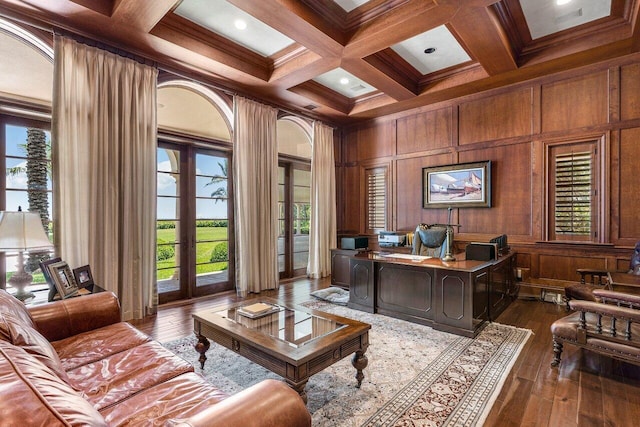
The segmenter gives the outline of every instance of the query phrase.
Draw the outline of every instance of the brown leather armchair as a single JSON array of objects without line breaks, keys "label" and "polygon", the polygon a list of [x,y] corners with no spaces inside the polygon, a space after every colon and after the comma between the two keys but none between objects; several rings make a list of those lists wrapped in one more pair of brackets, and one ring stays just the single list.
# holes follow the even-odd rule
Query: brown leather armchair
[{"label": "brown leather armchair", "polygon": [[640,364],[640,296],[600,289],[592,291],[601,302],[585,301],[569,301],[570,306],[575,312],[554,322],[551,326],[553,341],[554,358],[551,365],[559,366],[564,344],[570,344],[584,348],[600,354],[636,364]]},{"label": "brown leather armchair", "polygon": [[[600,302],[600,300],[594,292],[594,290],[601,289],[611,290],[611,285],[609,282],[609,271],[592,269],[576,269],[581,278],[580,283],[566,287],[565,290],[565,301],[567,310],[570,309],[569,301],[573,299]],[[635,246],[634,252],[631,258],[628,274],[640,275],[640,241]]]}]

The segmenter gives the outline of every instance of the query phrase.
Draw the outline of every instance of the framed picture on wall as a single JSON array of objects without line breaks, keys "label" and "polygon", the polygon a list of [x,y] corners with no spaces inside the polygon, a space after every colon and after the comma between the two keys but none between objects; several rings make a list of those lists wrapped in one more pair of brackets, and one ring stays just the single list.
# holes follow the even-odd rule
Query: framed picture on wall
[{"label": "framed picture on wall", "polygon": [[491,161],[459,164],[423,168],[423,208],[445,208],[452,207],[456,208],[471,207],[491,207]]}]

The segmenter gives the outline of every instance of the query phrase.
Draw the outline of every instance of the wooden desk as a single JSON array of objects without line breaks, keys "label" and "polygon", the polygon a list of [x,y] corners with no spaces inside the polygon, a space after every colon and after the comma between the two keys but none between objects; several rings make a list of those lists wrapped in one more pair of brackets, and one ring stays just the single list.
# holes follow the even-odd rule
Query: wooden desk
[{"label": "wooden desk", "polygon": [[625,292],[635,294],[640,294],[640,276],[621,272],[609,272],[608,275],[609,283],[611,284],[613,291]]},{"label": "wooden desk", "polygon": [[391,254],[384,255],[378,252],[370,252],[351,256],[350,261],[350,296],[349,307],[369,312],[375,312],[430,326],[436,329],[471,337],[477,336],[487,320],[495,320],[517,295],[517,285],[514,272],[515,254],[508,254],[495,261],[466,261],[462,253],[460,261],[444,262],[437,258],[421,259],[409,257],[399,258]]}]

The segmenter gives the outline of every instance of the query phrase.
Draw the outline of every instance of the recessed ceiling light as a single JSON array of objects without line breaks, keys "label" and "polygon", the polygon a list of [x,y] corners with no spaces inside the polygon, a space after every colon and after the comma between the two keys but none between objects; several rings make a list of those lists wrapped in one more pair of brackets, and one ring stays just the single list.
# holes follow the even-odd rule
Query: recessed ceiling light
[{"label": "recessed ceiling light", "polygon": [[434,47],[428,47],[430,48],[426,48],[424,51],[425,54],[430,54],[435,52],[436,50],[436,48]]},{"label": "recessed ceiling light", "polygon": [[238,19],[234,21],[234,26],[239,30],[243,30],[247,28],[247,24],[244,20],[240,19]]},{"label": "recessed ceiling light", "polygon": [[556,0],[556,5],[561,6],[567,4],[571,2],[571,0]]},{"label": "recessed ceiling light", "polygon": [[349,79],[345,77],[343,77],[340,79],[340,83],[343,85],[347,85],[349,83]]}]

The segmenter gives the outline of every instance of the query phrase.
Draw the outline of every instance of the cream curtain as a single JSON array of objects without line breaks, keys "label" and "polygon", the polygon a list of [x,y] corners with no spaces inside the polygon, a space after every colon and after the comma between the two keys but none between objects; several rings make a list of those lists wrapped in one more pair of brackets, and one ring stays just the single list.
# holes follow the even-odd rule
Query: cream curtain
[{"label": "cream curtain", "polygon": [[310,248],[307,275],[312,278],[322,278],[331,274],[331,258],[330,249],[336,247],[337,231],[336,214],[335,164],[334,159],[333,128],[316,121],[313,126],[313,146],[311,168],[311,210],[310,233]]},{"label": "cream curtain", "polygon": [[54,39],[54,80],[52,138],[53,142],[55,229],[56,242],[60,255],[72,268],[90,263],[96,284],[117,294],[120,300],[124,320],[140,319],[157,309],[157,297],[155,276],[156,158],[156,100],[157,70],[129,59],[78,43],[68,38],[56,35]]},{"label": "cream curtain", "polygon": [[276,133],[277,110],[236,95],[234,99],[234,151],[233,155],[235,208],[236,262],[236,279],[237,293],[241,296],[245,296],[249,293],[257,293],[265,289],[278,289],[277,241],[278,235],[277,174],[278,160]]}]

